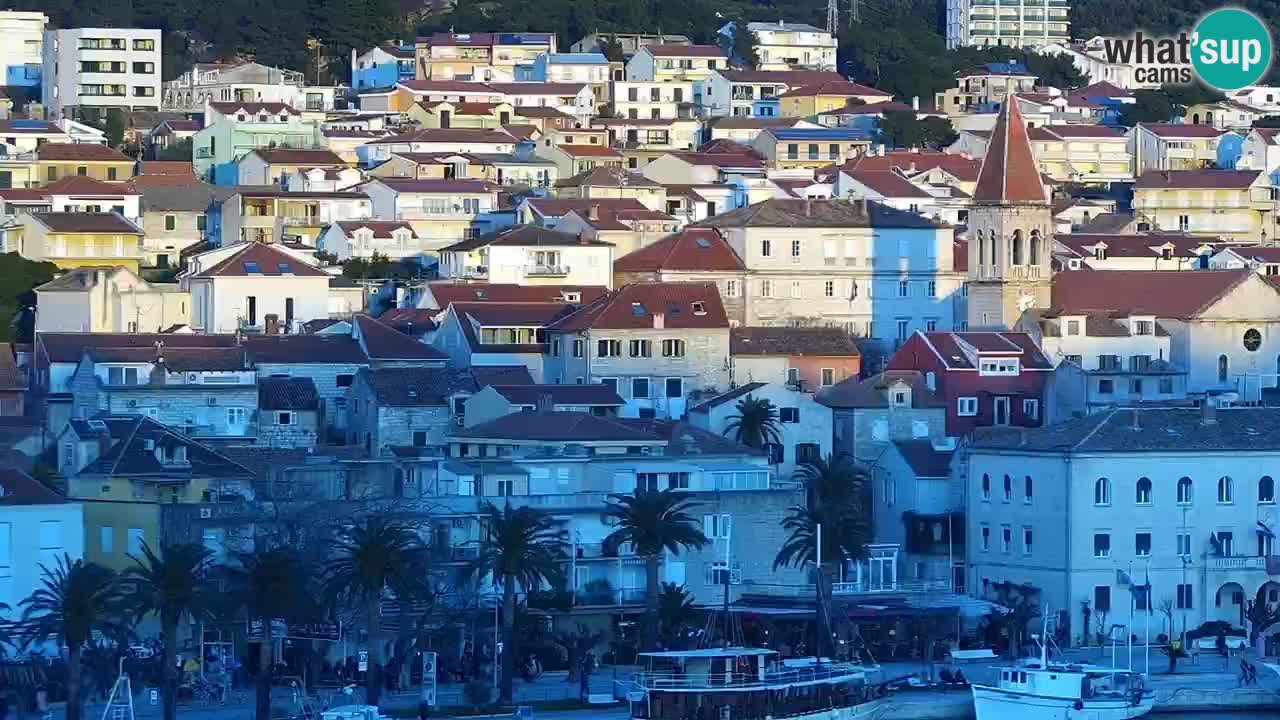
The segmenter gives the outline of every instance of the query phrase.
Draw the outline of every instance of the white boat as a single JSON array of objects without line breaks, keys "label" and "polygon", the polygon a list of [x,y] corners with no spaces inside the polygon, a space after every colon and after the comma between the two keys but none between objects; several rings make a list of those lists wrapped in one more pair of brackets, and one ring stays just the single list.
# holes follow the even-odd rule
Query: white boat
[{"label": "white boat", "polygon": [[1039,720],[1125,720],[1141,717],[1149,713],[1154,705],[1154,693],[1145,687],[1144,675],[1134,671],[1087,665],[1048,664],[1032,661],[1024,665],[999,669],[999,683],[994,686],[974,684],[972,688],[977,720],[1022,720],[1028,718]]},{"label": "white boat", "polygon": [[633,720],[762,720],[785,717],[791,720],[875,720],[884,708],[883,689],[867,684],[867,668],[859,664],[810,658],[782,661],[772,649],[733,647],[729,648],[643,653],[638,658],[643,669],[626,687]]}]

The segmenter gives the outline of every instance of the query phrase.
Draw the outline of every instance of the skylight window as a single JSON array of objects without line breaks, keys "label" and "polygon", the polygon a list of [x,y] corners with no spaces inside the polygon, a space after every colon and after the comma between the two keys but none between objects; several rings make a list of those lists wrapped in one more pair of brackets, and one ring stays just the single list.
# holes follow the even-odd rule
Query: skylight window
[{"label": "skylight window", "polygon": [[698,247],[706,249],[710,248],[710,243],[707,239],[702,237],[698,237],[695,241]]},{"label": "skylight window", "polygon": [[246,273],[255,274],[260,273],[260,269],[257,262],[248,261],[243,263],[243,266]]},{"label": "skylight window", "polygon": [[632,302],[632,312],[633,316],[639,317],[643,317],[647,314],[646,310],[643,304],[638,302]]},{"label": "skylight window", "polygon": [[705,306],[703,302],[692,302],[692,308],[695,315],[705,315],[706,313]]},{"label": "skylight window", "polygon": [[283,274],[291,274],[291,265],[288,263],[278,263],[278,271]]}]

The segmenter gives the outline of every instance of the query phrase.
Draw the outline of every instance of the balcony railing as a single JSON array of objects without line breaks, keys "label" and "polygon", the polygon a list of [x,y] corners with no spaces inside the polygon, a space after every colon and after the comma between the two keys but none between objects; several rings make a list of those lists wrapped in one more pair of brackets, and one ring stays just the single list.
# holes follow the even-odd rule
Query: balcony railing
[{"label": "balcony railing", "polygon": [[567,266],[559,265],[530,265],[525,267],[525,275],[532,277],[563,277],[569,275],[571,269]]},{"label": "balcony railing", "polygon": [[620,546],[601,543],[577,543],[572,546],[574,560],[608,559],[635,559],[639,558],[630,544],[624,544]]},{"label": "balcony railing", "polygon": [[1267,566],[1267,556],[1236,556],[1234,557],[1210,557],[1207,561],[1208,569],[1218,571],[1231,571],[1235,570],[1256,571],[1265,571]]},{"label": "balcony railing", "polygon": [[844,678],[855,678],[864,675],[866,668],[852,663],[826,663],[802,667],[779,667],[761,674],[732,672],[728,674],[703,672],[671,673],[637,673],[634,678],[635,685],[642,689],[700,689],[748,688],[789,684],[803,685],[817,682],[832,681]]},{"label": "balcony railing", "polygon": [[487,266],[480,265],[478,266],[472,266],[464,267],[461,272],[461,276],[465,278],[486,278],[489,272]]}]

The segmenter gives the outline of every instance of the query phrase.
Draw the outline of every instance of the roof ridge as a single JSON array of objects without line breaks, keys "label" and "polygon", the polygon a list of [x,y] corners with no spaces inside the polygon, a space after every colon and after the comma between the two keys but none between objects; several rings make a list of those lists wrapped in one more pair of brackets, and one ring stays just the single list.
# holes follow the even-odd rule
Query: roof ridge
[{"label": "roof ridge", "polygon": [[1073,451],[1081,448],[1085,442],[1089,440],[1103,428],[1120,409],[1116,406],[1107,411],[1097,424],[1087,434],[1070,447]]}]

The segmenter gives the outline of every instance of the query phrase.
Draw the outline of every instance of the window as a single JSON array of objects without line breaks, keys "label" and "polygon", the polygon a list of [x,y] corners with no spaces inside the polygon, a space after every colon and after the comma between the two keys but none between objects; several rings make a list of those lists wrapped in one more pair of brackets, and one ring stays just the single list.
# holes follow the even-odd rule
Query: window
[{"label": "window", "polygon": [[1097,558],[1106,558],[1110,557],[1111,550],[1110,535],[1107,533],[1094,533],[1094,556]]},{"label": "window", "polygon": [[790,254],[794,261],[798,260],[801,254],[801,242],[798,240],[792,240],[790,248],[791,252]]},{"label": "window", "polygon": [[1223,476],[1218,480],[1217,487],[1217,501],[1221,504],[1229,504],[1233,503],[1233,480],[1228,476]]},{"label": "window", "polygon": [[799,423],[799,408],[795,407],[783,407],[779,409],[779,414],[780,422],[785,423]]},{"label": "window", "polygon": [[980,529],[981,541],[981,549],[984,551],[988,551],[990,546],[990,528],[984,524]]},{"label": "window", "polygon": [[1160,394],[1171,394],[1174,392],[1173,385],[1173,379],[1170,377],[1161,377],[1158,381],[1158,389]]},{"label": "window", "polygon": [[896,321],[897,335],[898,342],[905,342],[910,333],[909,324],[910,326],[910,321],[906,319],[900,319]]},{"label": "window", "polygon": [[824,281],[824,297],[831,298],[835,296],[835,282],[831,280]]},{"label": "window", "polygon": [[277,413],[276,418],[276,425],[285,426],[293,425],[295,418],[293,413],[288,411],[282,411]]},{"label": "window", "polygon": [[1105,477],[1100,477],[1095,483],[1095,505],[1110,505],[1110,486],[1109,479]]},{"label": "window", "polygon": [[1005,358],[1001,359],[991,358],[979,360],[979,371],[980,375],[1017,375],[1019,371],[1019,364],[1017,358]]},{"label": "window", "polygon": [[415,447],[425,447],[427,443],[427,431],[414,431],[412,437],[412,445]]},{"label": "window", "polygon": [[156,48],[155,40],[151,39],[133,39],[133,49],[143,51],[154,51]]},{"label": "window", "polygon": [[1149,505],[1152,501],[1152,484],[1150,479],[1144,476],[1138,479],[1136,486],[1136,493],[1135,502],[1140,505]]},{"label": "window", "polygon": [[1012,529],[1008,526],[1003,526],[1001,536],[1001,549],[1002,553],[1007,554],[1011,553],[1012,539]]},{"label": "window", "polygon": [[685,357],[685,341],[680,339],[667,339],[662,341],[662,353],[664,357]]},{"label": "window", "polygon": [[577,358],[581,358],[584,356],[585,346],[585,341],[582,339],[575,339],[573,342],[573,357]]},{"label": "window", "polygon": [[1111,588],[1108,586],[1095,586],[1094,591],[1094,597],[1093,610],[1095,613],[1102,612],[1110,612]]},{"label": "window", "polygon": [[[798,464],[810,464],[818,462],[821,458],[821,454],[820,445],[815,443],[798,443],[795,448],[795,462]],[[890,479],[890,485],[889,492],[886,492],[886,498],[890,498],[896,495],[896,488],[892,486],[892,482]]]},{"label": "window", "polygon": [[1003,494],[1004,502],[1010,502],[1012,497],[1012,478],[1006,473],[1003,478]]},{"label": "window", "polygon": [[497,495],[501,497],[508,497],[514,495],[514,480],[499,478],[497,481]]},{"label": "window", "polygon": [[710,539],[729,539],[731,536],[731,516],[728,514],[705,514],[703,517],[703,534]]},{"label": "window", "polygon": [[1210,537],[1216,539],[1216,543],[1220,551],[1220,555],[1224,557],[1233,557],[1233,533],[1230,531],[1219,531]]},{"label": "window", "polygon": [[1189,557],[1192,553],[1191,533],[1179,532],[1176,536],[1176,552],[1179,557]]},{"label": "window", "polygon": [[1227,382],[1229,373],[1229,360],[1225,354],[1218,357],[1218,382],[1223,383]]},{"label": "window", "polygon": [[678,399],[684,397],[683,388],[683,378],[667,378],[665,382],[665,397],[671,399]]},{"label": "window", "polygon": [[835,384],[834,377],[834,368],[822,368],[820,371],[820,385],[824,387],[830,386]]},{"label": "window", "polygon": [[1069,320],[1067,323],[1066,335],[1071,336],[1076,336],[1080,335],[1080,320]]},{"label": "window", "polygon": [[797,299],[803,296],[802,290],[802,286],[800,281],[791,281],[791,291],[790,293],[791,297]]},{"label": "window", "polygon": [[646,339],[634,339],[629,342],[629,353],[631,357],[651,357],[651,341]]},{"label": "window", "polygon": [[1189,609],[1193,609],[1193,597],[1192,584],[1178,584],[1176,587],[1176,608],[1185,610]]},{"label": "window", "polygon": [[1033,528],[1024,526],[1023,531],[1023,555],[1031,555],[1033,548]]},{"label": "window", "polygon": [[677,489],[688,490],[690,486],[689,483],[689,472],[673,472],[668,474],[668,489]]},{"label": "window", "polygon": [[725,296],[731,298],[738,297],[738,281],[731,279],[726,281],[725,288]]},{"label": "window", "polygon": [[633,378],[631,381],[631,395],[633,399],[648,399],[650,395],[649,378]]},{"label": "window", "polygon": [[937,282],[932,280],[927,282],[927,297],[933,298],[937,297]]},{"label": "window", "polygon": [[1193,491],[1192,480],[1188,477],[1183,476],[1177,483],[1176,490],[1177,503],[1180,505],[1190,505],[1193,500]]},{"label": "window", "polygon": [[1151,532],[1137,532],[1135,535],[1135,555],[1138,557],[1149,557],[1151,553]]},{"label": "window", "polygon": [[983,500],[990,500],[990,479],[989,475],[984,473],[982,479],[982,496]]},{"label": "window", "polygon": [[1033,481],[1031,475],[1026,475],[1024,478],[1024,504],[1031,504],[1033,500]]},{"label": "window", "polygon": [[897,294],[899,298],[905,298],[910,296],[909,288],[909,283],[906,281],[900,281],[898,284],[898,292]]},{"label": "window", "polygon": [[128,554],[136,556],[141,556],[142,552],[142,547],[144,540],[143,530],[138,528],[129,528],[127,532],[127,540],[128,538],[127,550]]},{"label": "window", "polygon": [[761,241],[761,251],[760,253],[762,257],[771,257],[771,241],[766,239]]},{"label": "window", "polygon": [[1258,487],[1258,503],[1275,503],[1275,487],[1273,478],[1270,476],[1264,476],[1259,480]]},{"label": "window", "polygon": [[1039,411],[1039,399],[1023,399],[1023,413],[1025,418],[1033,421],[1038,419]]},{"label": "window", "polygon": [[603,358],[617,357],[621,355],[621,344],[619,340],[599,340],[597,343],[597,356]]},{"label": "window", "polygon": [[1262,343],[1262,337],[1260,333],[1257,329],[1251,328],[1245,331],[1243,338],[1243,344],[1246,350],[1250,352],[1254,352],[1258,350]]},{"label": "window", "polygon": [[960,416],[976,416],[978,409],[976,397],[961,397],[957,399],[957,414]]},{"label": "window", "polygon": [[1114,393],[1114,381],[1110,379],[1100,379],[1098,382],[1098,393],[1101,395],[1109,395]]},{"label": "window", "polygon": [[773,296],[773,287],[772,280],[761,280],[760,289],[760,297],[769,298]]}]

